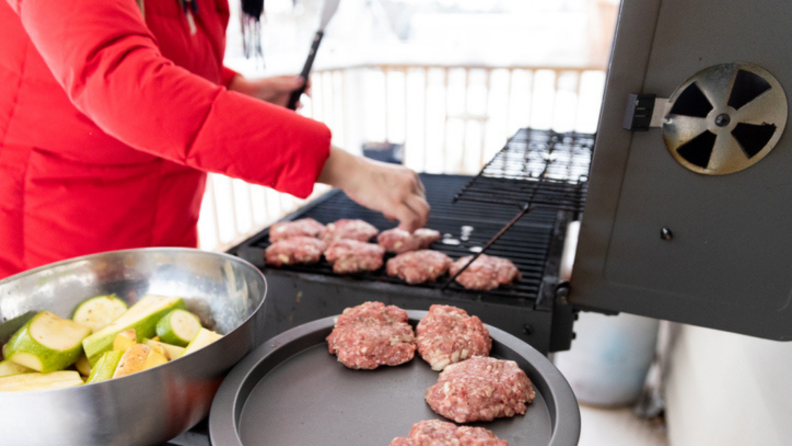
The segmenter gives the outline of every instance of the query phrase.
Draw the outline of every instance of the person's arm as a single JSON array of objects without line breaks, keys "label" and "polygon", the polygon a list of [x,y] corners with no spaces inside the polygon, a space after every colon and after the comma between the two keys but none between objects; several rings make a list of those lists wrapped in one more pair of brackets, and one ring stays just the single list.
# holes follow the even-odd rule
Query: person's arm
[{"label": "person's arm", "polygon": [[74,105],[107,133],[137,149],[196,169],[221,173],[302,197],[308,196],[329,155],[330,131],[326,126],[287,110],[226,89],[189,72],[162,56],[153,37],[143,22],[135,0],[73,0],[62,2],[43,0],[7,0],[17,14],[36,48]]},{"label": "person's arm", "polygon": [[352,155],[340,149],[333,147],[330,155],[317,181],[341,189],[354,201],[366,207],[383,213],[387,219],[400,221],[400,228],[410,231],[423,227],[427,221],[430,208],[426,201],[424,188],[417,174],[404,166],[383,163]]},{"label": "person's arm", "polygon": [[[312,192],[314,183],[322,172],[324,182],[340,188],[362,204],[401,220],[404,228],[414,228],[425,223],[428,206],[424,206],[420,184],[412,170],[363,160],[336,149],[330,159],[330,131],[325,125],[303,117],[289,110],[231,91],[190,73],[162,56],[153,37],[145,25],[135,2],[131,0],[72,0],[65,2],[52,2],[48,0],[7,0],[17,14],[33,43],[74,105],[107,133],[137,149],[196,169],[221,173],[304,198]],[[228,70],[229,82],[238,79]]]},{"label": "person's arm", "polygon": [[[228,85],[229,89],[255,98],[281,106],[286,107],[290,98],[292,92],[302,87],[303,83],[303,79],[298,76],[281,76],[253,79],[248,79],[238,74]],[[306,86],[305,93],[310,96],[311,83],[309,78]],[[297,110],[302,106],[298,101]]]}]

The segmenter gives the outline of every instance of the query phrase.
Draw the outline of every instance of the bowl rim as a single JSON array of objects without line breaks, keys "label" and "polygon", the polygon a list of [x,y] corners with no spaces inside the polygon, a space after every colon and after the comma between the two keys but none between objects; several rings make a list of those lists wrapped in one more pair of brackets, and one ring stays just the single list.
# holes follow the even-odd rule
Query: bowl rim
[{"label": "bowl rim", "polygon": [[227,253],[210,251],[197,248],[179,247],[146,247],[142,248],[133,248],[117,250],[103,251],[70,258],[50,263],[33,268],[25,270],[0,280],[0,286],[9,281],[38,273],[45,270],[93,258],[110,254],[115,254],[162,251],[167,252],[197,252],[212,255],[216,255],[237,261],[257,272],[263,278],[266,284],[266,279],[263,273],[251,263],[244,259]]}]

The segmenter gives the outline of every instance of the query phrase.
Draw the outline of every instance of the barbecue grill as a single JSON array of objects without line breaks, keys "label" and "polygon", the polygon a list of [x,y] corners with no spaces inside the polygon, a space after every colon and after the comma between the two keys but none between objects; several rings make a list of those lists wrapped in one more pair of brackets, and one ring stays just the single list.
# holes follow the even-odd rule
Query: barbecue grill
[{"label": "barbecue grill", "polygon": [[[466,290],[448,277],[442,277],[435,283],[408,285],[397,278],[388,277],[383,270],[349,276],[336,275],[326,260],[314,265],[296,265],[278,268],[265,267],[264,251],[269,245],[269,228],[230,250],[265,271],[272,294],[281,297],[268,300],[266,337],[319,318],[339,313],[344,309],[375,298],[407,308],[426,310],[433,303],[443,302],[462,307],[486,321],[498,321],[496,325],[530,344],[543,353],[568,349],[572,336],[571,325],[574,314],[570,306],[556,305],[559,267],[567,223],[579,217],[586,194],[587,177],[594,141],[593,135],[525,129],[518,131],[477,176],[421,174],[432,210],[427,227],[441,231],[442,239],[431,247],[454,258],[483,253],[510,258],[522,273],[522,278],[512,285],[485,292]],[[378,213],[359,206],[339,191],[334,191],[283,219],[313,218],[324,224],[343,218],[359,218],[372,224],[381,231],[396,226]]]},{"label": "barbecue grill", "polygon": [[[344,277],[333,273],[331,266],[324,260],[316,265],[299,265],[277,268],[265,267],[263,253],[269,243],[269,231],[265,230],[231,251],[266,271],[269,286],[279,298],[268,301],[274,307],[266,309],[268,336],[321,317],[339,313],[346,307],[356,305],[366,300],[377,299],[406,308],[427,309],[433,303],[444,302],[462,307],[486,320],[499,320],[498,326],[528,342],[543,353],[568,348],[572,331],[567,331],[563,337],[552,339],[549,335],[554,316],[553,299],[541,299],[556,282],[566,223],[573,218],[574,212],[546,207],[538,208],[518,219],[526,204],[481,203],[460,198],[456,204],[451,201],[465,186],[489,189],[492,185],[480,186],[481,179],[464,176],[421,174],[432,210],[427,227],[441,231],[442,239],[431,248],[445,253],[454,259],[482,252],[511,259],[524,276],[512,285],[486,292],[466,290],[445,276],[433,283],[409,285],[397,278],[387,276],[383,270]],[[286,218],[286,220],[311,217],[324,224],[343,218],[360,218],[383,230],[396,226],[377,213],[363,208],[338,191],[334,191]],[[571,325],[572,310],[556,314],[557,323]],[[503,307],[508,307],[512,317],[503,317]],[[521,143],[527,132],[521,132],[517,140]],[[533,132],[544,137],[551,132]]]}]

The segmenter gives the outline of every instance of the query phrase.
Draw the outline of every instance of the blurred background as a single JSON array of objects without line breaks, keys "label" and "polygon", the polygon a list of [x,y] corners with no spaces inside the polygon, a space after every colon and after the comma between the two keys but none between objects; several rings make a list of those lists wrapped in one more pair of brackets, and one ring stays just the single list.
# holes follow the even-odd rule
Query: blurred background
[{"label": "blurred background", "polygon": [[[311,99],[303,99],[302,114],[326,123],[333,132],[333,144],[358,154],[365,146],[380,152],[392,152],[408,166],[420,172],[475,174],[520,127],[593,133],[596,129],[619,0],[501,0],[484,2],[476,0],[343,0],[328,28],[314,64]],[[226,65],[251,78],[300,72],[319,22],[323,0],[266,0],[261,25],[262,57],[245,58],[243,49],[239,3],[231,0],[232,16],[228,33]],[[218,175],[211,175],[199,223],[201,248],[222,251],[297,208],[303,202],[260,186],[253,186]],[[319,186],[316,195],[327,191]]]}]

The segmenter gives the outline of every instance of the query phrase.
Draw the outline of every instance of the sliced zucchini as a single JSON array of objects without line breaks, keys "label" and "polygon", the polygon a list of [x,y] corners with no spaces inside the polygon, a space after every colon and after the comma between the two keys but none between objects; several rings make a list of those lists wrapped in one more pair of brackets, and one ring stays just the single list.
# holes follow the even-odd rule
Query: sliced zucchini
[{"label": "sliced zucchini", "polygon": [[79,358],[75,363],[75,367],[81,375],[86,377],[90,376],[92,368],[85,355],[81,354]]},{"label": "sliced zucchini", "polygon": [[147,295],[131,307],[125,313],[115,320],[90,336],[83,341],[83,347],[90,363],[94,365],[103,353],[113,348],[113,343],[116,335],[125,330],[134,329],[136,333],[136,339],[139,343],[145,338],[149,338],[155,335],[157,322],[166,314],[175,309],[181,309],[185,308],[183,300],[177,297],[167,297],[151,295]]},{"label": "sliced zucchini", "polygon": [[157,341],[153,339],[148,339],[143,342],[147,345],[156,350],[160,348],[166,353],[167,360],[172,360],[176,359],[182,355],[185,349],[185,348],[169,344],[162,343]]},{"label": "sliced zucchini", "polygon": [[191,353],[209,345],[222,337],[222,335],[210,330],[203,328],[201,328],[193,340],[189,344],[186,348],[182,355],[183,356],[187,355]]},{"label": "sliced zucchini", "polygon": [[75,309],[72,319],[79,324],[89,327],[95,332],[108,324],[120,316],[127,311],[127,304],[114,294],[110,295],[98,296],[87,300],[82,303]]},{"label": "sliced zucchini", "polygon": [[81,342],[91,333],[91,329],[70,320],[60,318],[49,311],[43,311],[37,314],[12,336],[6,347],[6,358],[18,364],[40,372],[46,373],[64,369],[75,362],[79,357],[82,351]]},{"label": "sliced zucchini", "polygon": [[161,342],[179,346],[186,347],[202,327],[199,318],[195,315],[185,310],[178,309],[170,312],[159,321],[157,325],[157,334]]},{"label": "sliced zucchini", "polygon": [[39,390],[46,390],[78,386],[83,384],[83,380],[77,371],[58,371],[50,373],[27,373],[18,375],[8,376],[0,378],[0,392],[13,392]]},{"label": "sliced zucchini", "polygon": [[15,375],[19,374],[26,373],[34,372],[34,370],[15,363],[9,360],[0,361],[0,377]]},{"label": "sliced zucchini", "polygon": [[112,378],[124,353],[123,351],[118,351],[112,350],[104,353],[92,368],[91,373],[88,378],[87,383],[93,383],[108,380]]}]

